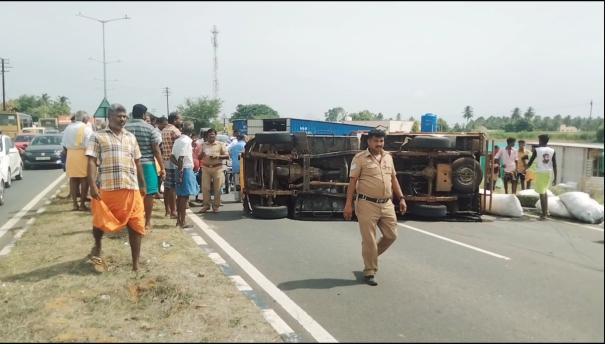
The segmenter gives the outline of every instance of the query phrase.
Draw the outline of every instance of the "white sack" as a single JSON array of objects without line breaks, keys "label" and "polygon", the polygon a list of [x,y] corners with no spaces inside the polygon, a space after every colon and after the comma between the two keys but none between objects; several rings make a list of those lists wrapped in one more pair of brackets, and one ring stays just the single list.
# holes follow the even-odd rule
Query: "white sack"
[{"label": "white sack", "polygon": [[[526,196],[539,197],[539,194],[533,189],[525,189],[527,190],[522,190],[517,192],[517,195],[522,196]],[[553,192],[549,190],[547,190],[547,193],[548,197],[552,197],[555,196]]]},{"label": "white sack", "polygon": [[[492,194],[492,206],[490,211],[489,206],[489,198],[487,199],[487,203],[484,208],[486,212],[493,215],[509,217],[523,217],[523,209],[518,199],[515,195],[509,194]],[[482,203],[484,198],[481,198]]]},{"label": "white sack", "polygon": [[561,201],[565,204],[571,214],[575,216],[579,220],[585,223],[595,224],[603,222],[604,217],[605,215],[602,206],[596,201],[590,198],[589,194],[582,192],[568,192],[559,196]]},{"label": "white sack", "polygon": [[[548,210],[551,215],[557,217],[574,219],[575,217],[568,209],[558,196],[548,197]],[[536,209],[541,213],[542,211],[540,200],[538,200],[535,205]]]}]

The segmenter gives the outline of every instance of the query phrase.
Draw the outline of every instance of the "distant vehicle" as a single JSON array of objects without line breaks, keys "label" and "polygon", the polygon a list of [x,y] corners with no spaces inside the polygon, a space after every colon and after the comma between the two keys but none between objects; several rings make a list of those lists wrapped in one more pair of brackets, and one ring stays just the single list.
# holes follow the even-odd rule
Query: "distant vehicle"
[{"label": "distant vehicle", "polygon": [[2,173],[4,183],[3,188],[10,188],[12,183],[13,177],[20,181],[23,177],[23,163],[19,151],[15,146],[11,138],[6,135],[0,135],[0,170]]},{"label": "distant vehicle", "polygon": [[47,129],[43,127],[28,127],[22,129],[22,133],[32,133],[45,134]]},{"label": "distant vehicle", "polygon": [[14,145],[20,150],[20,154],[23,154],[22,153],[27,146],[29,146],[30,143],[33,138],[39,134],[37,133],[18,133],[14,138]]},{"label": "distant vehicle", "polygon": [[72,123],[71,120],[72,116],[70,115],[57,115],[56,118],[58,122],[57,127],[57,128],[61,134],[64,130],[65,130],[68,125]]},{"label": "distant vehicle", "polygon": [[2,134],[6,135],[12,138],[17,134],[21,132],[23,128],[32,127],[33,123],[32,116],[27,114],[16,112],[9,112],[5,111],[0,113],[0,127],[2,130]]},{"label": "distant vehicle", "polygon": [[45,134],[43,135],[38,135],[33,139],[28,147],[23,151],[23,160],[25,168],[31,168],[45,166],[51,166],[60,167],[62,166],[60,154],[63,149],[61,144],[63,135],[61,134]]},{"label": "distant vehicle", "polygon": [[58,120],[55,118],[46,118],[42,119],[39,119],[39,125],[44,128],[52,130],[54,129],[55,131],[58,127]]}]

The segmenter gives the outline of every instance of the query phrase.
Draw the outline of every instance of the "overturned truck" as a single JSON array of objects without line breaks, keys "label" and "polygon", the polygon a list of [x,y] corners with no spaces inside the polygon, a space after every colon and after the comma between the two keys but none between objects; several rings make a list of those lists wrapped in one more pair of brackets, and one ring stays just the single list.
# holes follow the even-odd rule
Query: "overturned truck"
[{"label": "overturned truck", "polygon": [[[350,164],[355,154],[367,149],[367,134],[363,133],[356,136],[310,135],[303,133],[264,132],[258,134],[247,143],[242,159],[240,179],[244,211],[262,219],[290,218],[300,220],[344,220],[343,215],[349,178]],[[422,217],[432,219],[460,219],[480,221],[481,205],[479,187],[485,176],[480,163],[487,137],[482,134],[451,134],[445,135],[410,133],[389,135],[385,139],[384,150],[392,154],[398,179],[408,205],[407,217]],[[394,202],[398,213],[398,202]]]}]

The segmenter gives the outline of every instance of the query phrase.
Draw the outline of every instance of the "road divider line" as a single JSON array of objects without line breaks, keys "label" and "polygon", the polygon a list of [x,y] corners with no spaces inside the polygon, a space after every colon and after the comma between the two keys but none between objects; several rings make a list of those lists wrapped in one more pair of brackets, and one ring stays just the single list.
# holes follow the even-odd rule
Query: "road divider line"
[{"label": "road divider line", "polygon": [[57,179],[35,197],[16,214],[6,223],[0,228],[0,239],[11,229],[35,206],[65,178],[65,174],[61,174]]},{"label": "road divider line", "polygon": [[[24,234],[34,223],[36,219],[36,217],[43,213],[46,209],[46,206],[42,207],[28,220],[23,228],[16,233],[10,243],[0,250],[0,257],[8,255],[12,250],[16,243]],[[56,198],[62,188],[60,188],[54,192],[56,193],[49,198],[52,199]]]},{"label": "road divider line", "polygon": [[[546,222],[551,221],[559,222],[567,224],[585,228],[597,231],[604,232],[604,229],[590,226],[582,224],[571,222],[561,220],[550,217]],[[524,216],[535,218],[539,218],[539,216],[530,214],[524,214]]]},{"label": "road divider line", "polygon": [[[338,343],[338,341],[331,335],[299,306],[293,301],[282,291],[278,288],[244,257],[195,214],[188,209],[189,218],[232,259],[237,264],[268,294],[291,316],[319,343]],[[268,321],[280,332],[284,331],[290,327],[273,311],[267,311],[262,313]]]},{"label": "road divider line", "polygon": [[407,225],[400,223],[397,225],[428,235],[446,241],[477,251],[494,257],[506,260],[511,260],[511,258],[495,253],[485,250],[454,240],[426,231]]}]

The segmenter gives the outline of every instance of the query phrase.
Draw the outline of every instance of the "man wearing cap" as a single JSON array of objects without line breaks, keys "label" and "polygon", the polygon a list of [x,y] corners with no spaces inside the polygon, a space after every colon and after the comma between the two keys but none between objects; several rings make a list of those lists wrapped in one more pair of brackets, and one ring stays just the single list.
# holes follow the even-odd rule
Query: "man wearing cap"
[{"label": "man wearing cap", "polygon": [[[145,180],[146,190],[146,195],[144,200],[145,214],[145,226],[146,230],[150,230],[152,226],[151,223],[151,218],[155,196],[158,192],[158,175],[165,177],[164,165],[161,151],[159,145],[161,142],[161,136],[158,132],[152,125],[147,123],[145,119],[147,112],[147,108],[141,104],[137,104],[133,107],[132,114],[132,119],[125,124],[124,128],[135,136],[141,153],[141,158],[140,160]],[[158,162],[160,170],[158,174],[156,166],[156,159]]]}]

